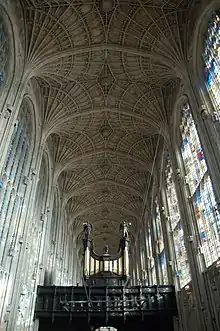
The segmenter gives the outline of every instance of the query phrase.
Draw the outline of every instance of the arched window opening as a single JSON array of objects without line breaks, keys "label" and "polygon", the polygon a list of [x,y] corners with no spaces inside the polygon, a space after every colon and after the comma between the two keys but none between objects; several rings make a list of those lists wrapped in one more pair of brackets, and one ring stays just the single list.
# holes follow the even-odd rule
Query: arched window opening
[{"label": "arched window opening", "polygon": [[152,237],[151,233],[150,226],[148,226],[147,245],[147,249],[149,258],[149,262],[148,267],[149,265],[149,271],[152,285],[157,284],[156,274],[155,265],[155,261],[153,257],[152,242]]},{"label": "arched window opening", "polygon": [[176,273],[179,278],[181,288],[185,286],[189,282],[191,278],[190,273],[189,263],[185,246],[183,229],[181,220],[179,207],[177,195],[174,181],[173,177],[173,173],[171,165],[169,158],[168,160],[165,172],[166,178],[165,177],[166,183],[166,187],[167,199],[169,215],[171,230],[172,238],[174,249],[176,264]]},{"label": "arched window opening", "polygon": [[203,57],[205,64],[205,78],[206,86],[211,98],[216,111],[220,111],[220,14],[214,13],[208,27],[207,35],[205,40]]},{"label": "arched window opening", "polygon": [[45,228],[47,223],[45,218],[46,202],[48,186],[48,169],[45,157],[43,157],[41,164],[39,175],[39,179],[36,192],[35,198],[35,202],[32,219],[31,225],[29,226],[28,237],[28,249],[26,253],[27,268],[24,268],[20,277],[22,278],[22,293],[20,297],[19,306],[20,307],[17,322],[17,328],[26,327],[30,327],[33,322],[34,304],[35,306],[37,285],[41,282],[40,278],[41,272],[43,268],[42,261],[45,238]]},{"label": "arched window opening", "polygon": [[163,284],[168,284],[167,273],[166,258],[165,253],[163,235],[162,230],[160,213],[158,200],[156,197],[155,204],[155,208],[156,206],[155,213],[155,217],[153,221],[153,227],[154,237],[156,241],[156,249],[158,261],[159,268],[161,275],[161,280]]},{"label": "arched window opening", "polygon": [[16,265],[19,254],[20,248],[23,238],[23,232],[25,224],[25,220],[24,213],[27,209],[27,204],[25,204],[25,196],[27,180],[25,176],[28,170],[29,162],[31,158],[32,124],[32,117],[29,109],[24,103],[21,107],[14,129],[9,146],[5,162],[1,170],[0,177],[0,263],[2,267],[0,274],[0,317],[3,321],[6,306],[10,303],[12,288],[16,271]]},{"label": "arched window opening", "polygon": [[0,15],[0,90],[5,80],[6,74],[7,65],[9,56],[9,47],[8,38],[6,33],[4,24],[2,19]]},{"label": "arched window opening", "polygon": [[220,216],[218,211],[211,180],[208,172],[204,154],[194,121],[189,103],[185,103],[182,109],[182,118],[180,127],[182,138],[182,143],[181,150],[185,168],[186,178],[189,187],[190,193],[198,228],[201,243],[206,263],[207,266],[211,265],[220,255],[219,229],[220,223]]},{"label": "arched window opening", "polygon": [[143,247],[140,247],[140,255],[141,265],[142,275],[145,280],[145,276],[144,278],[145,275],[146,267],[145,252]]}]

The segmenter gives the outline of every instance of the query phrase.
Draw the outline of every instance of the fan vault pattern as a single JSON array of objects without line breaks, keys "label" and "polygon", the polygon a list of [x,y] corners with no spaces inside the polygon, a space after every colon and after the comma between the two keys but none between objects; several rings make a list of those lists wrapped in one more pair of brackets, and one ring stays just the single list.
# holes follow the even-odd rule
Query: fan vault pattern
[{"label": "fan vault pattern", "polygon": [[99,252],[106,243],[110,243],[110,249],[115,250],[118,244],[118,231],[120,220],[131,220],[134,232],[142,215],[145,195],[154,158],[157,135],[166,136],[167,111],[166,106],[173,101],[170,91],[175,93],[179,86],[179,81],[184,72],[187,46],[189,42],[187,38],[187,27],[193,4],[186,0],[141,0],[137,1],[125,0],[75,1],[67,0],[22,0],[25,13],[27,71],[38,91],[40,107],[44,122],[44,130],[55,162],[55,176],[63,195],[63,202],[68,214],[70,226],[79,229],[86,220],[93,222],[96,248]]}]

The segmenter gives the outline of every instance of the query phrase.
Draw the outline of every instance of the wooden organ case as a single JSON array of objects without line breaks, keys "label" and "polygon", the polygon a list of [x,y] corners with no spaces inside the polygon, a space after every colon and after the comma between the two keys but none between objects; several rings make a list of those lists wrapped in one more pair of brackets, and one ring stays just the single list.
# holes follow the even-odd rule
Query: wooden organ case
[{"label": "wooden organ case", "polygon": [[93,249],[92,230],[92,226],[89,222],[84,224],[84,236],[83,240],[84,250],[84,263],[83,270],[85,282],[89,285],[96,285],[100,286],[111,285],[123,285],[129,281],[129,245],[128,226],[131,225],[124,222],[119,226],[122,233],[117,254],[110,256],[108,250],[108,246],[105,247],[103,255],[99,255],[95,253]]}]

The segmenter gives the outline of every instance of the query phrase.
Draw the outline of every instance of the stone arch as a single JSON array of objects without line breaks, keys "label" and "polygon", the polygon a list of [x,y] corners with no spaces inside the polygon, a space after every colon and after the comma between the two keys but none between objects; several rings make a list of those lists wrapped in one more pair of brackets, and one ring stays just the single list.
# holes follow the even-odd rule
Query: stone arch
[{"label": "stone arch", "polygon": [[[8,39],[8,43],[9,55],[6,73],[6,78],[2,90],[2,94],[0,90],[1,110],[7,105],[12,105],[17,97],[17,93],[13,93],[14,89],[20,88],[22,91],[23,87],[20,85],[23,74],[24,66],[24,45],[20,39],[21,35],[21,31],[23,31],[22,20],[23,11],[22,10],[20,4],[17,4],[17,9],[16,14],[18,13],[20,20],[16,18],[13,12],[10,4],[3,1],[0,5],[0,18],[2,18]],[[21,25],[19,28],[19,23]]]},{"label": "stone arch", "polygon": [[12,28],[12,23],[7,13],[4,8],[0,5],[0,57],[1,61],[0,66],[0,97],[2,97],[2,93],[4,89],[8,84],[12,77],[10,77],[11,75],[9,72],[9,67],[12,68],[14,67],[15,59],[15,57],[11,55],[14,54],[14,44]]}]

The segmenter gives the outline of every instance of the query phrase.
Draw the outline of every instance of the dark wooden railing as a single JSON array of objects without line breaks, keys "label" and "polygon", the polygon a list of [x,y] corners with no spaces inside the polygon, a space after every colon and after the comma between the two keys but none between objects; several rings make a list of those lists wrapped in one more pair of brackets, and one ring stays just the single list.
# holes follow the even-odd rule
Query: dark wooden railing
[{"label": "dark wooden railing", "polygon": [[145,315],[162,313],[173,317],[177,313],[174,286],[131,286],[127,287],[119,286],[104,286],[100,287],[96,286],[74,287],[42,286],[38,286],[37,299],[35,313],[35,318],[54,318],[58,317],[81,318],[85,318],[89,321],[95,319],[104,320],[106,324],[110,319],[115,318],[125,320],[130,316],[134,316],[144,318]]}]

